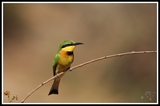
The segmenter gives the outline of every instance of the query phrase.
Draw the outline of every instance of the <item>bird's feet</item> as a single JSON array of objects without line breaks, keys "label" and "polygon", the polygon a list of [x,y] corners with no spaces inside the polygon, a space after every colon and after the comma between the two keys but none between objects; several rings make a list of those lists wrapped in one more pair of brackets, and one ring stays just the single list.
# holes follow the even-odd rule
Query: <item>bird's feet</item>
[{"label": "bird's feet", "polygon": [[73,70],[69,67],[68,70],[71,71]]}]

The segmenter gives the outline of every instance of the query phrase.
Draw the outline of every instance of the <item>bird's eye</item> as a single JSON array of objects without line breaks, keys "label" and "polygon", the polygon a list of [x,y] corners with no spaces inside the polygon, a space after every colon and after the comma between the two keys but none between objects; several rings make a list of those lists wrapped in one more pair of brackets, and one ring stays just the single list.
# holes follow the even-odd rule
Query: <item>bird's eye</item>
[{"label": "bird's eye", "polygon": [[69,46],[72,46],[74,44],[66,44],[61,47],[62,48]]}]

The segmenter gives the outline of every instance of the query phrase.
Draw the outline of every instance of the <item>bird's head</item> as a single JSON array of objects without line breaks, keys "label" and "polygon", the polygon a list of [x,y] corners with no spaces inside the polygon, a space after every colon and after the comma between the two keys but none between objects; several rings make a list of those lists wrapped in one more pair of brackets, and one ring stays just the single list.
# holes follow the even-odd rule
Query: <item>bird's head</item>
[{"label": "bird's head", "polygon": [[60,45],[59,50],[72,51],[74,51],[75,47],[75,46],[83,44],[84,43],[76,42],[75,42],[71,40],[67,40],[63,41]]}]

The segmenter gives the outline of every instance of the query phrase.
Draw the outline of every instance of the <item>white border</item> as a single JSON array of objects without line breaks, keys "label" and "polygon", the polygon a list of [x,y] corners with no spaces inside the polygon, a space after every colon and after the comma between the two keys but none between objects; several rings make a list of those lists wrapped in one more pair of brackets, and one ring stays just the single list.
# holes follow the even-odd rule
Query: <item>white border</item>
[{"label": "white border", "polygon": [[44,4],[48,3],[46,4],[51,3],[64,3],[62,4],[67,3],[67,4],[72,3],[85,3],[83,4],[90,3],[95,3],[96,4],[105,3],[109,4],[107,3],[115,3],[113,4],[118,3],[122,4],[125,3],[129,4],[132,3],[159,3],[157,2],[1,2],[4,3],[37,3],[35,4],[40,3],[46,3]]},{"label": "white border", "polygon": [[[1,11],[2,15],[2,21],[1,19],[2,23],[2,27],[1,25],[2,31],[2,104],[158,104],[159,91],[158,86],[158,77],[159,79],[158,72],[158,68],[159,70],[158,63],[158,33],[159,35],[158,26],[158,14],[159,16],[158,12],[158,8],[159,8],[158,2],[2,2],[1,6],[2,8],[2,13]],[[72,3],[76,4],[79,3],[83,4],[82,3],[86,4],[90,3],[99,4],[104,3],[108,4],[113,3],[115,4],[116,3],[122,4],[127,3],[125,4],[138,3],[151,3],[149,4],[154,3],[158,4],[157,5],[157,10],[156,8],[157,12],[157,94],[156,92],[157,98],[157,103],[3,103],[3,96],[4,98],[3,91],[3,4],[8,4],[11,3],[24,3],[22,4],[26,3],[28,4],[33,3],[37,3],[35,4],[39,3],[43,3],[47,4],[52,3],[56,3],[54,4],[61,3],[59,4],[64,3],[62,4],[66,3],[68,4]]]}]

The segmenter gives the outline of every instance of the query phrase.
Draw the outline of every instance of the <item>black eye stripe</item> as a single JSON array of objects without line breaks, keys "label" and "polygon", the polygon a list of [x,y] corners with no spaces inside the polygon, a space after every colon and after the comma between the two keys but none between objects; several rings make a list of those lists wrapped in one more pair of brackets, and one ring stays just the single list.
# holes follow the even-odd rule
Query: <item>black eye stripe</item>
[{"label": "black eye stripe", "polygon": [[65,44],[67,45],[63,45],[61,48],[67,47],[68,46],[72,46],[74,44]]}]

